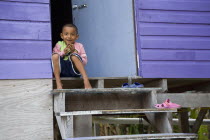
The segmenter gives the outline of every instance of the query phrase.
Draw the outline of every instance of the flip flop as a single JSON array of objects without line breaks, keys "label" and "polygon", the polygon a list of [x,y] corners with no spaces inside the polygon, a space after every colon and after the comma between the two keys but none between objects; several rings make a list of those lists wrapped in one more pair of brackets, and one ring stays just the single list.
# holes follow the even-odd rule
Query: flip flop
[{"label": "flip flop", "polygon": [[144,87],[144,85],[137,82],[135,82],[128,87],[133,88],[140,88]]},{"label": "flip flop", "polygon": [[129,84],[128,83],[124,83],[122,86],[122,88],[129,88]]},{"label": "flip flop", "polygon": [[156,103],[155,108],[162,109],[162,108],[166,108],[165,104],[157,104]]},{"label": "flip flop", "polygon": [[165,102],[164,102],[161,104],[157,104],[156,103],[155,108],[181,108],[181,105],[174,103],[171,102],[170,99],[166,99]]},{"label": "flip flop", "polygon": [[166,104],[168,108],[181,108],[181,105],[174,103],[171,102],[170,99],[166,99],[164,103],[165,104]]}]

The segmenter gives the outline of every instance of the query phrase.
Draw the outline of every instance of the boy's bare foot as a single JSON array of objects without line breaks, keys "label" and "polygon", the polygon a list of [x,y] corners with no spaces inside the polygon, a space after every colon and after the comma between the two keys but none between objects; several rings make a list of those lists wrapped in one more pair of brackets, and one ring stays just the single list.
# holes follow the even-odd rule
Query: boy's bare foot
[{"label": "boy's bare foot", "polygon": [[92,89],[92,87],[88,79],[84,79],[84,85],[85,89]]},{"label": "boy's bare foot", "polygon": [[61,82],[62,81],[58,81],[58,83],[56,80],[57,89],[63,89],[62,86],[63,86]]}]

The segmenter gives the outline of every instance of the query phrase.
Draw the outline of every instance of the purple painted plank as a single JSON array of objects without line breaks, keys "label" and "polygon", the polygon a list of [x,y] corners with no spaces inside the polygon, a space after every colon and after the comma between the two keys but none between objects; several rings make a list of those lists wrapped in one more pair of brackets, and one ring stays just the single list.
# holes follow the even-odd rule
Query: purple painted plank
[{"label": "purple painted plank", "polygon": [[210,37],[188,37],[166,36],[141,36],[140,39],[141,47],[144,48],[159,48],[168,49],[166,48],[175,49],[210,49]]},{"label": "purple painted plank", "polygon": [[197,11],[210,11],[210,1],[206,0],[174,0],[136,0],[139,1],[139,8],[144,9],[153,9],[170,10],[180,10]]},{"label": "purple painted plank", "polygon": [[29,22],[5,21],[0,21],[0,39],[23,39],[40,40],[51,40],[51,30],[50,23],[39,23]]},{"label": "purple painted plank", "polygon": [[30,79],[47,78],[52,78],[52,76],[51,61],[49,60],[0,60],[0,79]]},{"label": "purple painted plank", "polygon": [[144,61],[142,66],[143,66],[142,74],[143,78],[210,78],[210,62],[189,62],[183,61],[185,62],[179,61],[171,61],[167,62],[161,61],[157,63],[158,62],[152,62]]},{"label": "purple painted plank", "polygon": [[175,23],[196,23],[209,24],[210,22],[210,12],[195,12],[177,11],[170,11],[152,10],[139,10],[139,16],[138,20],[144,22],[158,22]]},{"label": "purple painted plank", "polygon": [[176,24],[158,23],[140,23],[138,29],[139,31],[140,29],[140,35],[173,35],[178,36],[176,35],[189,36],[210,36],[210,25],[203,25],[185,24]]},{"label": "purple painted plank", "polygon": [[0,19],[13,20],[21,20],[38,21],[50,21],[50,15],[49,10],[50,12],[49,5],[50,4],[42,4],[24,3],[16,3],[10,2],[0,1],[0,13],[4,13],[2,14],[0,14]]},{"label": "purple painted plank", "polygon": [[48,5],[50,0],[4,0],[4,1],[17,2],[23,2],[36,3],[48,3]]},{"label": "purple painted plank", "polygon": [[190,60],[210,60],[210,50],[166,50],[150,49],[143,49],[142,52],[142,60],[153,60],[155,61],[160,60],[164,60],[168,61],[173,60],[179,60],[183,61]]},{"label": "purple painted plank", "polygon": [[51,59],[51,53],[52,48],[51,41],[32,41],[14,40],[0,40],[0,52],[2,52],[0,56],[0,59]]}]

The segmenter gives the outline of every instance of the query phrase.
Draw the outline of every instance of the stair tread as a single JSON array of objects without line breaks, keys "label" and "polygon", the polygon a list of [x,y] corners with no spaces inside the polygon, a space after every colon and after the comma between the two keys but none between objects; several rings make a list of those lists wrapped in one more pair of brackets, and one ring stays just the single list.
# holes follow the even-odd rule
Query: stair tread
[{"label": "stair tread", "polygon": [[92,89],[55,89],[51,91],[51,94],[65,93],[68,94],[96,94],[113,93],[119,93],[121,94],[126,93],[133,94],[150,93],[152,91],[160,91],[163,89],[161,88],[94,88]]},{"label": "stair tread", "polygon": [[197,134],[193,133],[161,133],[157,134],[143,134],[127,135],[119,135],[107,136],[103,136],[89,137],[85,137],[69,138],[65,139],[68,140],[100,140],[109,139],[109,140],[113,139],[117,140],[116,139],[122,140],[123,139],[137,139],[141,138],[146,139],[158,139],[175,138],[196,138],[198,137]]},{"label": "stair tread", "polygon": [[159,109],[153,108],[155,109],[151,108],[153,109],[128,109],[112,110],[98,110],[82,111],[77,111],[65,112],[61,112],[55,113],[57,117],[58,116],[63,116],[78,115],[98,115],[102,114],[106,115],[111,114],[130,114],[145,113],[154,113],[169,112],[177,112],[177,109]]}]

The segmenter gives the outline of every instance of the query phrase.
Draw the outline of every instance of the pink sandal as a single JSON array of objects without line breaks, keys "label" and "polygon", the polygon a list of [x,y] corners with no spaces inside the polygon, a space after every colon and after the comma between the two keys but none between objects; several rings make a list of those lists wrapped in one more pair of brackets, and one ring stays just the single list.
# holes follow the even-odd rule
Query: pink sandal
[{"label": "pink sandal", "polygon": [[161,104],[156,104],[155,107],[158,108],[180,108],[181,106],[181,105],[174,103],[171,102],[170,99],[166,99],[165,102],[164,102]]},{"label": "pink sandal", "polygon": [[162,104],[156,104],[155,107],[156,108],[160,109],[165,108],[167,108],[164,103]]}]

